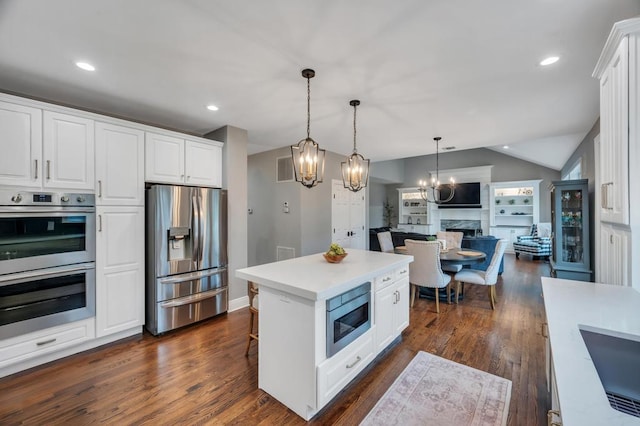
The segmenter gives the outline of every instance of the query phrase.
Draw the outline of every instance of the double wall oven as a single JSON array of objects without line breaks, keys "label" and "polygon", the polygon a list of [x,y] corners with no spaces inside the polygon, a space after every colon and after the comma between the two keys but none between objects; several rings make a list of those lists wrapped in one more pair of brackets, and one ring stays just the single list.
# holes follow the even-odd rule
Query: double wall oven
[{"label": "double wall oven", "polygon": [[4,189],[0,189],[0,338],[6,338],[94,316],[95,312],[95,198],[93,194],[38,192],[28,192]]}]

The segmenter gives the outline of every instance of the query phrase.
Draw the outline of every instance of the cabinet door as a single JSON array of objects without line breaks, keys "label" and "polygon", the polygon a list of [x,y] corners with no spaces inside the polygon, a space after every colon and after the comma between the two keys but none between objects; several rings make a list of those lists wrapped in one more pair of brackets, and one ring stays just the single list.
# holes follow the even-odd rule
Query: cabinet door
[{"label": "cabinet door", "polygon": [[40,109],[27,107],[4,102],[0,102],[0,152],[0,185],[8,185],[30,187],[37,188],[41,186],[42,166],[41,156],[42,152],[42,113]]},{"label": "cabinet door", "polygon": [[601,111],[601,135],[600,164],[601,184],[600,216],[602,221],[624,224],[629,224],[628,175],[629,166],[628,161],[629,137],[629,113],[628,38],[623,38],[609,66],[604,73],[600,81]]},{"label": "cabinet door", "polygon": [[144,325],[144,207],[97,207],[96,271],[96,333],[98,337]]},{"label": "cabinet door", "polygon": [[185,181],[184,158],[184,152],[185,140],[169,136],[151,133],[146,133],[145,140],[145,181],[175,184],[181,184]]},{"label": "cabinet door", "polygon": [[395,313],[394,318],[394,338],[400,334],[409,324],[409,303],[410,299],[409,284],[409,278],[407,277],[396,283],[395,287],[397,295],[397,300],[394,306]]},{"label": "cabinet door", "polygon": [[185,154],[186,158],[185,169],[186,176],[185,183],[192,185],[198,185],[216,187],[222,187],[222,174],[221,170],[222,164],[222,150],[220,146],[203,142],[186,140],[185,145]]},{"label": "cabinet door", "polygon": [[44,125],[43,146],[44,188],[58,188],[78,190],[94,190],[94,121],[87,119],[59,113],[44,111],[43,120]]},{"label": "cabinet door", "polygon": [[96,123],[96,205],[144,205],[144,131],[102,123]]},{"label": "cabinet door", "polygon": [[609,225],[602,224],[600,228],[600,239],[599,268],[597,281],[602,283],[626,286],[630,285],[630,259],[629,255],[630,251],[630,233],[626,231],[617,229]]},{"label": "cabinet door", "polygon": [[375,292],[375,322],[376,326],[375,337],[375,352],[378,353],[389,345],[396,336],[394,326],[394,309],[396,305],[397,289],[395,285],[390,285],[381,290]]}]

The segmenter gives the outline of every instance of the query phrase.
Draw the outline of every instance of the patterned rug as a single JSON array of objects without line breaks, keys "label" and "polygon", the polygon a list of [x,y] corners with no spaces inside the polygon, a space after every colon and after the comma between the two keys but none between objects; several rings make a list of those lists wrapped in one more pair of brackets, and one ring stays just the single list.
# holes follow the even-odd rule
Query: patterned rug
[{"label": "patterned rug", "polygon": [[464,425],[483,426],[504,426],[507,422],[511,392],[511,381],[437,356],[421,351],[413,359],[362,422],[361,425],[400,425],[404,426],[415,425],[460,426]]}]

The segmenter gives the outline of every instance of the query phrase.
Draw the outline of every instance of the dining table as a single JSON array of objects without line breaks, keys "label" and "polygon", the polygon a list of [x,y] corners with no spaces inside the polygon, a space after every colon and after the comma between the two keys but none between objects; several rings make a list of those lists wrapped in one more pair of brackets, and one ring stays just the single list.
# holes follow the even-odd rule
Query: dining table
[{"label": "dining table", "polygon": [[[441,264],[469,266],[474,264],[483,262],[487,257],[486,253],[476,250],[470,250],[462,248],[452,248],[445,250],[441,250],[439,255]],[[426,287],[420,287],[419,296],[430,299],[435,299],[435,292],[433,289]],[[394,246],[394,252],[398,254],[407,254],[408,252],[406,246]],[[440,301],[447,301],[447,297],[446,292],[440,292],[439,297]],[[451,297],[455,296],[455,289],[451,288]],[[460,293],[459,298],[461,301],[464,295]]]}]

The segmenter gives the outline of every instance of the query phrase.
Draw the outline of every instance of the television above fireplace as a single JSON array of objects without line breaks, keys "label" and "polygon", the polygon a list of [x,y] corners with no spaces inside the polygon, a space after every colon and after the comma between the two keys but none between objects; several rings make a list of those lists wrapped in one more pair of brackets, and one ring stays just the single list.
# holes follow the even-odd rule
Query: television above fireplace
[{"label": "television above fireplace", "polygon": [[[438,204],[438,208],[442,209],[451,208],[482,208],[481,201],[481,184],[478,182],[473,182],[469,183],[459,183],[455,184],[454,196],[451,200],[445,203]],[[451,190],[451,184],[443,184],[441,191],[441,198],[445,199],[448,198]]]}]

